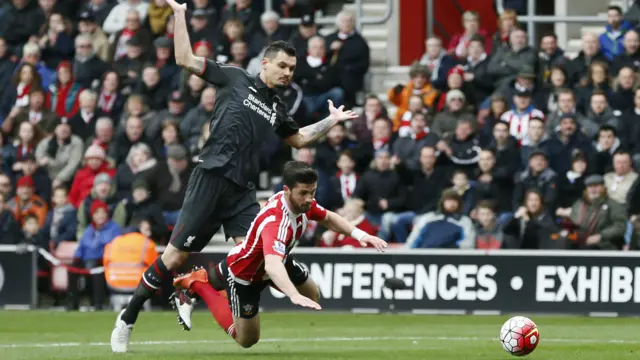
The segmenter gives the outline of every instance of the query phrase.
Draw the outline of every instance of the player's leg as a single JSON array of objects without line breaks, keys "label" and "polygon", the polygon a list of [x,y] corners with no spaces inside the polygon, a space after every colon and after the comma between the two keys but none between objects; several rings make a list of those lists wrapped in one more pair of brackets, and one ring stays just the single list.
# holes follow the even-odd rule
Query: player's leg
[{"label": "player's leg", "polygon": [[200,251],[210,241],[210,237],[193,235],[200,234],[203,224],[211,223],[211,216],[214,210],[221,189],[216,177],[207,174],[206,170],[196,167],[189,180],[182,210],[172,234],[170,242],[162,256],[158,257],[150,267],[146,269],[131,300],[125,309],[118,315],[111,339],[112,352],[124,352],[128,351],[128,345],[132,329],[145,302],[152,297],[156,290],[160,288],[163,280],[171,279],[172,272],[178,269],[186,260],[190,252]]},{"label": "player's leg", "polygon": [[285,267],[292,282],[303,296],[307,297],[317,302],[320,302],[320,293],[318,285],[310,277],[307,269],[301,264],[290,254],[285,263]]}]

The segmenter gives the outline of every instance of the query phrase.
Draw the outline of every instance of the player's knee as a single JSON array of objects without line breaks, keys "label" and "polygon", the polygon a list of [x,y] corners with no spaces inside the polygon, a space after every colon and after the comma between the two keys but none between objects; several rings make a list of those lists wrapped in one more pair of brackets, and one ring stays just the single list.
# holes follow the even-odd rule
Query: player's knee
[{"label": "player's knee", "polygon": [[259,339],[259,335],[255,334],[256,335],[252,335],[236,337],[236,341],[241,347],[245,348],[249,348],[258,343]]},{"label": "player's knee", "polygon": [[166,248],[165,252],[162,254],[161,258],[168,270],[173,271],[178,269],[186,260],[189,254],[174,247],[173,245],[169,244]]}]

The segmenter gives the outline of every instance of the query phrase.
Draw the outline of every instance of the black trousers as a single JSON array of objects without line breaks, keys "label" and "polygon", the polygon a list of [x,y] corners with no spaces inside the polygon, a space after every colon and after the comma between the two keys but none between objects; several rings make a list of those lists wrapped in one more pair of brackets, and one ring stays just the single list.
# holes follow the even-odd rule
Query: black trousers
[{"label": "black trousers", "polygon": [[[91,305],[97,310],[101,310],[104,305],[107,292],[106,280],[104,273],[92,274],[86,275],[73,272],[71,268],[68,274],[69,278],[68,301],[67,307],[70,309],[78,309],[81,295],[80,282],[80,278],[85,278],[87,282],[87,289],[90,289],[91,299]],[[74,262],[73,266],[77,268],[86,269],[87,270],[102,266],[102,261],[94,260],[83,262]]]}]

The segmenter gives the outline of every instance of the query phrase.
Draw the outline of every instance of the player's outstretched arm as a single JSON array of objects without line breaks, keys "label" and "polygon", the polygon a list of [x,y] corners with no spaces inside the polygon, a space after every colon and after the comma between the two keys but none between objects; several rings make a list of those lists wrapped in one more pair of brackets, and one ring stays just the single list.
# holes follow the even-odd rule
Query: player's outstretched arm
[{"label": "player's outstretched arm", "polygon": [[324,135],[335,125],[340,122],[357,118],[358,115],[354,112],[350,110],[345,111],[343,106],[336,108],[331,100],[328,100],[330,115],[326,118],[316,123],[302,128],[295,134],[289,137],[285,140],[289,145],[295,148],[302,148],[310,145],[316,142]]},{"label": "player's outstretched arm", "polygon": [[282,257],[277,255],[269,254],[265,254],[265,271],[269,276],[275,285],[296,305],[313,309],[319,310],[322,308],[316,302],[300,294],[293,283],[292,283],[284,266]]},{"label": "player's outstretched arm", "polygon": [[359,241],[364,246],[370,244],[375,247],[379,251],[384,251],[388,244],[383,240],[377,237],[370,235],[354,226],[344,218],[334,212],[328,211],[324,221],[321,221],[322,225],[330,230],[352,237]]}]

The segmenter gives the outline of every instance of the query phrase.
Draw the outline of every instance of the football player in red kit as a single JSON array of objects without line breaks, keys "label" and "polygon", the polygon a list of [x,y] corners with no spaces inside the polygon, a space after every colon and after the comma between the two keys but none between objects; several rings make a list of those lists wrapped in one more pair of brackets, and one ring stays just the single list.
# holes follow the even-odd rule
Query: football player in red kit
[{"label": "football player in red kit", "polygon": [[[273,285],[286,295],[296,305],[317,310],[322,309],[318,303],[319,293],[317,286],[308,276],[305,270],[305,281],[297,286],[293,283],[284,265],[292,249],[310,221],[317,221],[330,230],[353,237],[361,242],[363,246],[370,245],[383,252],[387,245],[385,241],[354,227],[349,221],[317,204],[314,197],[317,186],[318,174],[312,167],[303,162],[291,161],[286,164],[284,170],[284,190],[271,197],[252,223],[245,240],[229,250],[228,257],[208,273],[205,269],[198,269],[188,274],[179,276],[174,279],[174,285],[196,294],[205,301],[218,324],[243,347],[250,347],[258,342],[260,331],[258,314],[260,294],[265,287]],[[228,299],[220,294],[220,290],[226,290]]]}]

